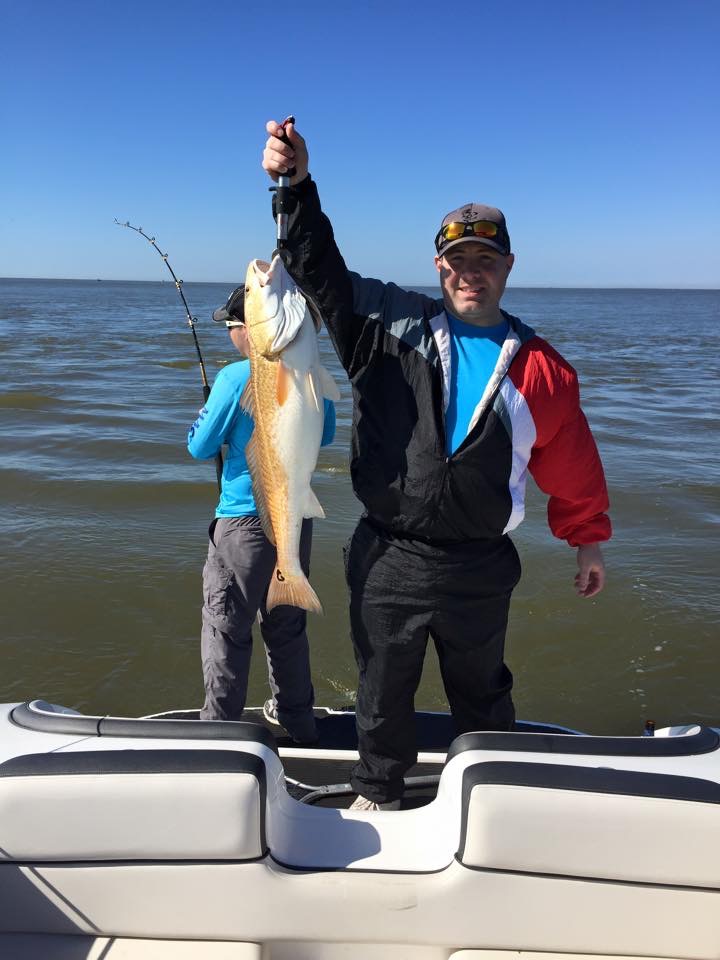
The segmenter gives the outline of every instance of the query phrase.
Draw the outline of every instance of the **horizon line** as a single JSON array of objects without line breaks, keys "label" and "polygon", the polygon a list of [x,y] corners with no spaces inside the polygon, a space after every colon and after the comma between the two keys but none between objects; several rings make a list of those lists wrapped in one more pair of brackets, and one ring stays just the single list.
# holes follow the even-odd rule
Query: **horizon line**
[{"label": "horizon line", "polygon": [[[600,285],[556,283],[545,281],[530,281],[525,283],[507,284],[506,290],[539,289],[599,290],[660,290],[715,291],[720,290],[720,286],[710,286],[680,285],[674,284],[658,286],[648,286],[643,284],[629,285],[604,284]],[[0,276],[0,280],[69,282],[138,283],[159,284],[175,286],[174,281],[163,279],[146,279],[87,277],[50,277]],[[183,280],[180,285],[195,284],[238,286],[236,281]],[[441,289],[438,285],[430,283],[404,283],[398,285],[406,289],[425,288]]]}]

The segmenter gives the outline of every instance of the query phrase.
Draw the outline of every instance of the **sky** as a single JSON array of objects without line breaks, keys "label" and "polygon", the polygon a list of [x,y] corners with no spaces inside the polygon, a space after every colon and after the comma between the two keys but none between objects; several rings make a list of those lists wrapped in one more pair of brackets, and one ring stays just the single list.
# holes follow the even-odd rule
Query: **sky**
[{"label": "sky", "polygon": [[411,285],[436,283],[433,238],[445,213],[471,200],[499,206],[506,215],[516,259],[511,281],[515,286],[720,287],[720,2],[716,0],[516,0],[512,3],[309,0],[256,4],[240,0],[122,0],[0,0],[0,277],[166,280],[163,262],[142,238],[112,223],[128,220],[157,238],[179,277],[187,281],[241,282],[250,259],[269,257],[275,244],[267,177],[260,165],[267,121],[293,114],[310,150],[310,167],[347,264],[364,275]]}]

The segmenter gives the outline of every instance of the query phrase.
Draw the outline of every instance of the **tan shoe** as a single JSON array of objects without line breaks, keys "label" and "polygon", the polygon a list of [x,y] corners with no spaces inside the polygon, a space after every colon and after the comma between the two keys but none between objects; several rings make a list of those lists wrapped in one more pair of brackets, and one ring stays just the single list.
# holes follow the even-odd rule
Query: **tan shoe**
[{"label": "tan shoe", "polygon": [[270,699],[264,702],[262,713],[265,719],[271,724],[279,726],[281,725],[278,717],[277,709],[277,705],[274,699]]},{"label": "tan shoe", "polygon": [[352,804],[349,809],[352,810],[366,812],[384,810],[396,811],[401,809],[401,799],[380,803],[372,801],[360,795],[358,795]]}]

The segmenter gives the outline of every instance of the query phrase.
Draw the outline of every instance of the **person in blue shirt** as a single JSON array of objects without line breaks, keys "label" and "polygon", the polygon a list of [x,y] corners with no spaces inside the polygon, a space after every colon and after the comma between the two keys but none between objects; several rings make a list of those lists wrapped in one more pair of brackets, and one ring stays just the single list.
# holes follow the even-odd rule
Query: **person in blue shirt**
[{"label": "person in blue shirt", "polygon": [[[282,725],[297,743],[311,743],[317,740],[305,611],[291,606],[278,606],[268,612],[265,605],[268,587],[276,561],[276,549],[264,534],[254,499],[245,448],[254,428],[252,417],[240,408],[239,401],[250,374],[247,333],[243,320],[244,285],[233,291],[225,306],[213,312],[213,319],[226,325],[231,340],[242,359],[223,368],[217,376],[206,403],[189,432],[187,444],[190,454],[197,459],[212,459],[226,446],[219,502],[209,530],[208,556],[203,571],[203,595],[201,649],[205,696],[200,719],[217,720],[240,720],[245,705],[252,646],[252,626],[257,618],[266,650],[272,698],[263,705],[266,719]],[[299,558],[308,576],[312,535],[312,520],[303,521]],[[333,442],[335,430],[335,406],[326,399],[322,446]]]}]

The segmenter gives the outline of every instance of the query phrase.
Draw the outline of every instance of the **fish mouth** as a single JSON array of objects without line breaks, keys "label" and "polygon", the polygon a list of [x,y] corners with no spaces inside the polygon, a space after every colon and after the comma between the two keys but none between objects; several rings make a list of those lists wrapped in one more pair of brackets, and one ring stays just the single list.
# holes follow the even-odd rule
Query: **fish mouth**
[{"label": "fish mouth", "polygon": [[265,261],[258,259],[253,260],[251,265],[255,276],[257,278],[258,282],[261,287],[266,286],[270,280],[271,264]]}]

